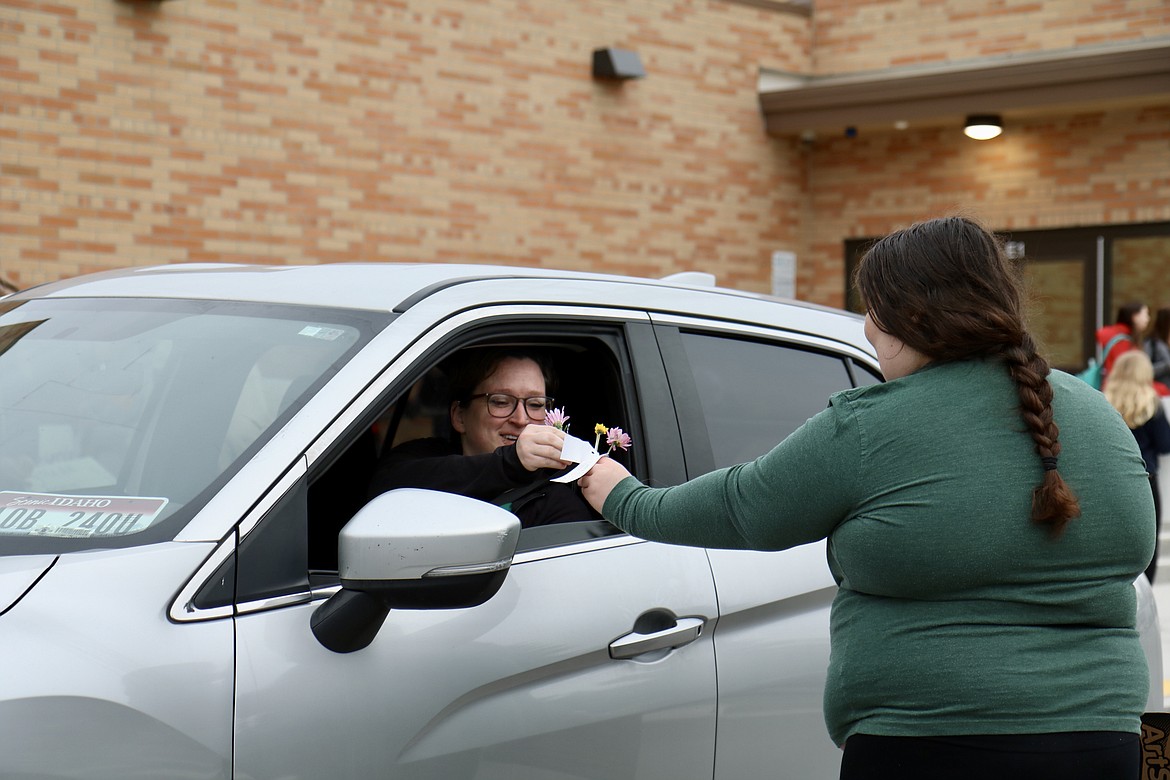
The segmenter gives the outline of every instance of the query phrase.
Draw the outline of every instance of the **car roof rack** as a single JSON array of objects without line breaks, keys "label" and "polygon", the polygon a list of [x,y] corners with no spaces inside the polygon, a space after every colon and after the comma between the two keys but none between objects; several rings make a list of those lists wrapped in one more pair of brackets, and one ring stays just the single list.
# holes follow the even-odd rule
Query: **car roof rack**
[{"label": "car roof rack", "polygon": [[716,276],[712,273],[696,271],[685,271],[661,277],[661,281],[680,284],[686,284],[705,287],[716,287]]}]

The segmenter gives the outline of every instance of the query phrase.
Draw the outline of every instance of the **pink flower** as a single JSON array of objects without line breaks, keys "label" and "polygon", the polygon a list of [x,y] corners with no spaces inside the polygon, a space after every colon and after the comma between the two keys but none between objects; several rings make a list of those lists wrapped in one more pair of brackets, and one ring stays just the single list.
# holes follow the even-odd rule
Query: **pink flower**
[{"label": "pink flower", "polygon": [[632,438],[620,428],[616,427],[612,427],[607,430],[606,441],[610,452],[617,448],[624,450],[628,450],[632,442]]},{"label": "pink flower", "polygon": [[546,411],[544,422],[545,425],[550,426],[563,431],[567,430],[567,423],[570,418],[565,412],[564,406],[560,408],[556,408]]}]

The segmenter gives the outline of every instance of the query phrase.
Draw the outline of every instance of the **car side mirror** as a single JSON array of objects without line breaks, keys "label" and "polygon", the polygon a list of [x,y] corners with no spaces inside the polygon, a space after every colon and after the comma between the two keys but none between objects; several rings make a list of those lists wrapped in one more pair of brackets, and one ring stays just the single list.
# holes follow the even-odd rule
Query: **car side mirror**
[{"label": "car side mirror", "polygon": [[478,606],[494,596],[502,585],[519,540],[520,522],[514,515],[497,506],[455,494],[408,488],[386,492],[369,502],[342,529],[339,536],[339,573],[342,589],[315,610],[311,620],[312,631],[321,644],[334,652],[345,653],[362,649],[373,641],[390,609],[457,609]]}]

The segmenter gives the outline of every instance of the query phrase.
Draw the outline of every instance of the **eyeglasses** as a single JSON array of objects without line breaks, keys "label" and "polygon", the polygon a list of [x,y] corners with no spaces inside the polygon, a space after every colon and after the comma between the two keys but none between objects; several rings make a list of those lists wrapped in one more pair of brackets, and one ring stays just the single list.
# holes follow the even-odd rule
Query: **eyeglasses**
[{"label": "eyeglasses", "polygon": [[467,399],[467,403],[481,397],[486,399],[487,410],[491,416],[498,418],[505,418],[510,417],[521,402],[528,417],[534,420],[542,420],[548,410],[552,408],[554,401],[553,397],[539,396],[520,398],[509,394],[499,393],[479,393],[471,396]]}]

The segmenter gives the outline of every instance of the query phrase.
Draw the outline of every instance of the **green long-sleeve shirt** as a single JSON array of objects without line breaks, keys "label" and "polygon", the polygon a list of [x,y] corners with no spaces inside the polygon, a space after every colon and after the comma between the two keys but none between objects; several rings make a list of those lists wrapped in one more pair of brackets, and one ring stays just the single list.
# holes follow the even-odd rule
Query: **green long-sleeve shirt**
[{"label": "green long-sleeve shirt", "polygon": [[1036,733],[1098,730],[1137,732],[1148,689],[1147,667],[1136,630],[1134,579],[1143,571],[1154,550],[1154,511],[1150,486],[1132,434],[1101,394],[1068,374],[1052,371],[1055,419],[1060,428],[1060,473],[1079,497],[1082,513],[1056,541],[1029,520],[1032,490],[1042,480],[1042,466],[1020,415],[1018,395],[1002,363],[973,361],[931,366],[895,381],[836,393],[826,409],[754,462],[716,471],[679,486],[652,490],[632,478],[620,482],[605,502],[604,515],[621,528],[641,538],[692,546],[777,550],[828,537],[828,563],[839,585],[831,617],[832,648],[823,707],[831,738],[839,745],[852,733],[900,736]]}]

